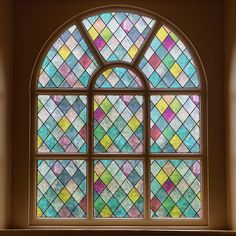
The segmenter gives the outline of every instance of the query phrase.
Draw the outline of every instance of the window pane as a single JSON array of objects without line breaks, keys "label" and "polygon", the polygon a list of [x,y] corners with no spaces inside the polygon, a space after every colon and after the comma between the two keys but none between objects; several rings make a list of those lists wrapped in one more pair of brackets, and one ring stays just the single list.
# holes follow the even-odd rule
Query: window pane
[{"label": "window pane", "polygon": [[67,30],[60,36],[49,50],[46,56],[43,61],[39,77],[38,87],[43,88],[80,88],[87,87],[91,74],[95,71],[98,66],[96,61],[88,48],[88,47],[81,35],[76,26],[72,26]]},{"label": "window pane", "polygon": [[125,68],[120,67],[116,67],[116,68],[109,69],[102,73],[98,78],[95,85],[96,88],[104,88],[108,89],[113,88],[138,88],[142,87],[142,83],[141,82],[137,75],[132,72],[132,71]]},{"label": "window pane", "polygon": [[149,34],[155,22],[156,21],[147,17],[136,14],[125,12],[108,12],[93,16],[92,16],[82,21],[94,44],[97,49],[101,54],[105,60],[109,62],[112,61],[122,60],[127,62],[131,62],[138,52],[142,44]]},{"label": "window pane", "polygon": [[82,153],[86,152],[87,148],[87,124],[86,126],[87,118],[87,100],[86,96],[79,96],[47,95],[39,95],[38,98],[38,152],[55,152],[59,153],[66,152],[78,152]]},{"label": "window pane", "polygon": [[142,70],[148,79],[150,83],[150,88],[195,88],[199,87],[199,80],[196,67],[189,52],[186,47],[180,39],[164,25],[158,31],[155,36],[139,65]]},{"label": "window pane", "polygon": [[152,160],[151,163],[151,217],[156,218],[197,218],[201,217],[201,180],[200,161],[196,160]]},{"label": "window pane", "polygon": [[143,151],[143,96],[129,96],[131,95],[117,96],[110,95],[106,96],[100,95],[94,97],[94,151],[102,153],[106,152],[113,153],[139,153]]},{"label": "window pane", "polygon": [[94,163],[94,217],[99,218],[143,218],[143,162],[138,160],[95,160]]},{"label": "window pane", "polygon": [[191,96],[185,95],[167,95],[163,96],[151,96],[151,127],[150,131],[151,153],[158,153],[162,152],[171,153],[175,152],[182,153],[198,153],[200,150],[200,116],[199,112],[200,106],[200,97],[196,95]]},{"label": "window pane", "polygon": [[85,218],[86,216],[87,197],[86,194],[86,161],[82,160],[38,160],[37,165],[37,217],[64,218],[72,217],[79,218]]}]

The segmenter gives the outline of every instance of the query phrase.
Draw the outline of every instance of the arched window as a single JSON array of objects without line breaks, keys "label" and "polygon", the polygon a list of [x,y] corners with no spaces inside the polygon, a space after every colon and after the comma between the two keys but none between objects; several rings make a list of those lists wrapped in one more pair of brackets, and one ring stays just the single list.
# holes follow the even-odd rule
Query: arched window
[{"label": "arched window", "polygon": [[206,144],[205,79],[197,54],[185,36],[168,21],[149,12],[126,8],[112,9],[107,8],[96,12],[87,12],[76,17],[54,35],[45,47],[38,61],[33,86],[32,118],[33,122],[32,161],[33,177],[31,199],[31,223],[41,225],[138,225],[203,225],[207,219],[207,185],[206,172],[207,166]]}]

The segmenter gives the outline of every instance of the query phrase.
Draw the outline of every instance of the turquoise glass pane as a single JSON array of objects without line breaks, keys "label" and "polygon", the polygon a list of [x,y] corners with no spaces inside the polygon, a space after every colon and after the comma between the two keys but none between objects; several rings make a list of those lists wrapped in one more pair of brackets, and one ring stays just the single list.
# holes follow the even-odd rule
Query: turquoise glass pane
[{"label": "turquoise glass pane", "polygon": [[91,76],[98,66],[95,59],[81,35],[76,26],[71,26],[57,39],[49,50],[47,54],[42,63],[41,69],[39,74],[38,83],[38,88],[82,88],[87,87]]},{"label": "turquoise glass pane", "polygon": [[196,160],[151,160],[151,199],[150,203],[151,211],[151,218],[199,218],[202,216],[201,207],[201,170],[200,161]]},{"label": "turquoise glass pane", "polygon": [[159,96],[151,96],[150,110],[151,114],[150,127],[150,151],[153,153],[162,153],[160,152],[171,153],[177,152],[180,153],[200,153],[200,97],[197,95],[190,95],[192,96],[184,95],[166,95],[162,96],[158,95]]},{"label": "turquoise glass pane", "polygon": [[87,100],[86,96],[65,95],[38,95],[38,135],[37,139],[38,143],[38,152],[42,153],[51,152],[62,153],[64,152],[85,153],[87,150]]},{"label": "turquoise glass pane", "polygon": [[86,161],[82,160],[38,160],[37,163],[37,218],[86,218],[87,201],[86,178]]},{"label": "turquoise glass pane", "polygon": [[172,88],[176,89],[185,88],[200,88],[199,79],[197,69],[189,52],[183,42],[179,38],[178,36],[165,26],[162,26],[157,32],[155,36],[139,64],[139,67],[143,72],[149,81],[150,87],[153,88]]}]

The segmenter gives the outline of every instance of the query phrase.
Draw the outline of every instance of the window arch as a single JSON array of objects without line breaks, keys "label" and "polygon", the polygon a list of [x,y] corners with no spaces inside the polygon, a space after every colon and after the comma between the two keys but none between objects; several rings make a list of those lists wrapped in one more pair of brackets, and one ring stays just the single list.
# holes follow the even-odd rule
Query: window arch
[{"label": "window arch", "polygon": [[31,223],[42,225],[60,224],[89,225],[132,225],[136,224],[147,225],[183,225],[187,224],[198,225],[206,223],[207,211],[206,147],[205,90],[204,77],[199,59],[191,45],[179,30],[160,16],[138,9],[128,9],[124,7],[87,12],[74,18],[48,43],[37,64],[33,86],[33,109],[34,113],[32,153],[33,179],[32,210]]}]

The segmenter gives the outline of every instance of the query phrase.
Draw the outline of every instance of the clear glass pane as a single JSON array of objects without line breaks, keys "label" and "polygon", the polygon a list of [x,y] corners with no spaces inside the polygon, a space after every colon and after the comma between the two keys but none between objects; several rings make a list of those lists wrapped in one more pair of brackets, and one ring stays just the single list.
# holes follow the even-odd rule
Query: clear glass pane
[{"label": "clear glass pane", "polygon": [[67,152],[65,153],[74,152],[85,153],[87,149],[87,100],[86,96],[54,95],[39,95],[38,98],[38,141],[38,152],[53,152],[60,153]]},{"label": "clear glass pane", "polygon": [[94,96],[94,152],[105,153],[105,152],[112,153],[139,153],[143,152],[143,96],[133,96],[127,95],[121,96],[109,95],[107,96],[103,95]]},{"label": "clear glass pane", "polygon": [[143,162],[138,160],[94,160],[94,191],[93,189],[94,196],[94,217],[99,218],[142,218],[144,205],[143,200]]},{"label": "clear glass pane", "polygon": [[200,153],[200,97],[197,95],[166,95],[162,96],[158,95],[159,96],[151,96],[150,113],[151,111],[150,132],[150,151],[153,153],[159,153],[163,152],[168,153],[172,153],[176,152],[181,153]]},{"label": "clear glass pane", "polygon": [[151,163],[151,217],[156,218],[201,218],[201,169],[199,160],[152,160]]},{"label": "clear glass pane", "polygon": [[123,60],[121,61],[131,62],[138,52],[141,46],[149,34],[155,22],[153,19],[143,16],[136,14],[125,12],[106,12],[88,18],[83,20],[83,23],[97,50],[98,50],[106,61],[116,61]]},{"label": "clear glass pane", "polygon": [[86,178],[86,161],[82,160],[38,160],[37,163],[37,217],[40,218],[86,218],[87,201]]}]

